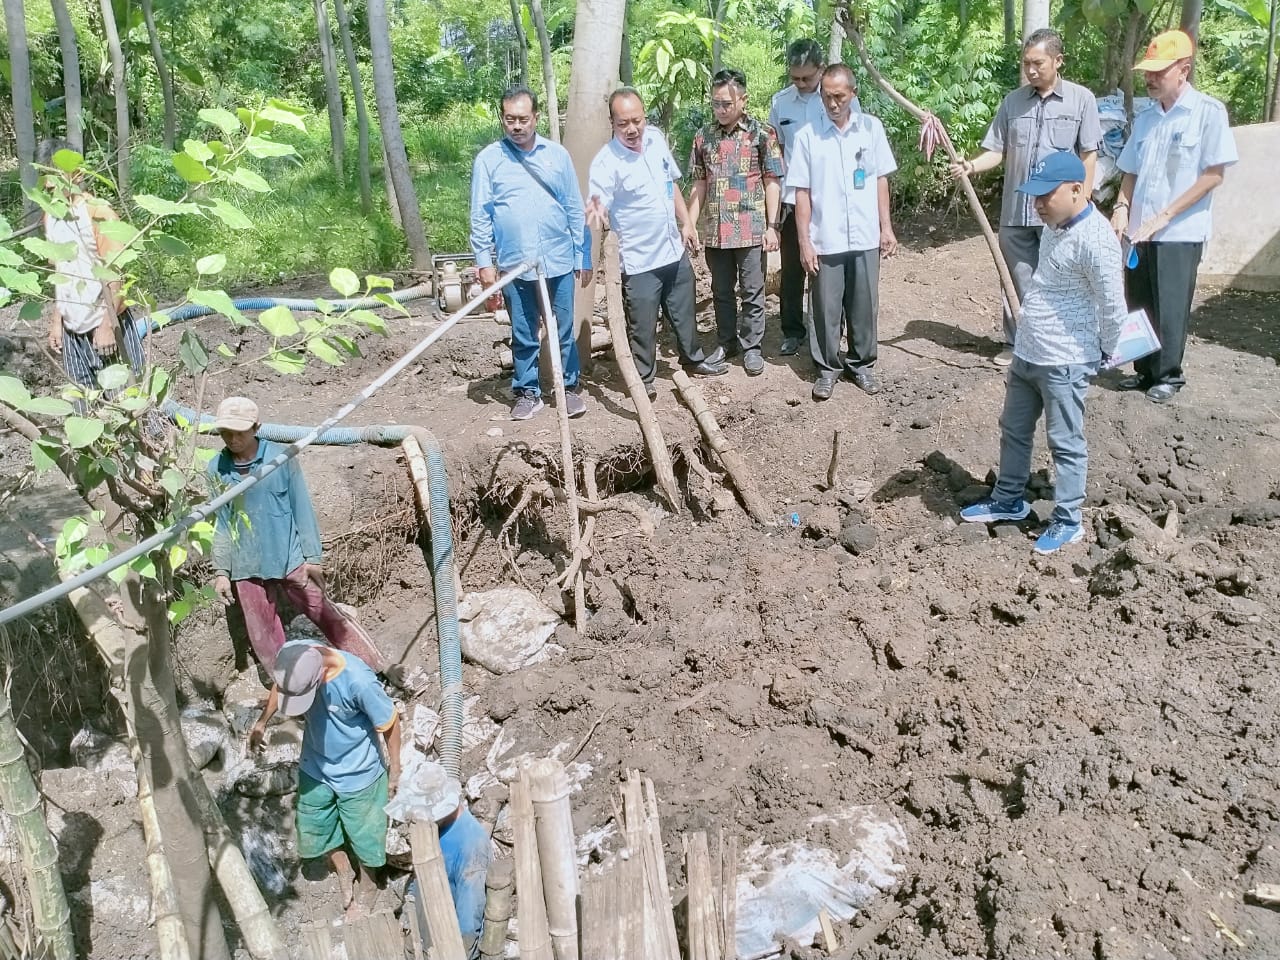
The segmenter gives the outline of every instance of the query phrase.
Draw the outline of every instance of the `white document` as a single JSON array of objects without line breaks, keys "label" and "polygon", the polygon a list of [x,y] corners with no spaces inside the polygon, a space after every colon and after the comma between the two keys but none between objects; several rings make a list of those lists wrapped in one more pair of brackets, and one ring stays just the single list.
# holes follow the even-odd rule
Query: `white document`
[{"label": "white document", "polygon": [[1131,363],[1160,349],[1160,344],[1145,309],[1140,309],[1129,313],[1122,325],[1115,352],[1111,355],[1107,364],[1108,369]]}]

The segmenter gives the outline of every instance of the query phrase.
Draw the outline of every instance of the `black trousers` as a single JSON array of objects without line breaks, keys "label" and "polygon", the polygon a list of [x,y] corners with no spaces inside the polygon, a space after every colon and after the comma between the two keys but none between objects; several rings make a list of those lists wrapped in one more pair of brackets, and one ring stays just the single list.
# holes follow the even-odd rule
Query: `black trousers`
[{"label": "black trousers", "polygon": [[[833,376],[874,365],[878,354],[878,282],[881,252],[877,249],[819,256],[819,269],[812,285],[813,322],[810,332],[811,354],[818,376]],[[847,329],[848,353],[841,357],[841,338]]]},{"label": "black trousers", "polygon": [[645,384],[652,384],[656,373],[657,324],[660,311],[673,333],[682,366],[692,366],[705,359],[696,329],[695,280],[690,260],[687,252],[678,261],[646,272],[622,275],[623,302],[628,326],[628,338],[637,371]]},{"label": "black trousers", "polygon": [[[720,248],[707,246],[705,250],[706,261],[710,270],[718,343],[728,354],[760,348],[765,330],[765,299],[763,253],[762,247]],[[737,308],[740,295],[741,311]]]},{"label": "black trousers", "polygon": [[779,238],[779,248],[781,264],[779,293],[781,328],[784,338],[805,339],[807,327],[805,313],[805,291],[806,273],[801,261],[795,212],[788,205],[787,214],[782,222]]},{"label": "black trousers", "polygon": [[1186,383],[1183,368],[1186,341],[1198,267],[1203,251],[1203,242],[1144,242],[1136,245],[1138,256],[1137,266],[1126,271],[1126,296],[1130,309],[1146,309],[1161,345],[1158,351],[1134,362],[1136,373],[1150,385],[1167,384],[1180,386]]}]

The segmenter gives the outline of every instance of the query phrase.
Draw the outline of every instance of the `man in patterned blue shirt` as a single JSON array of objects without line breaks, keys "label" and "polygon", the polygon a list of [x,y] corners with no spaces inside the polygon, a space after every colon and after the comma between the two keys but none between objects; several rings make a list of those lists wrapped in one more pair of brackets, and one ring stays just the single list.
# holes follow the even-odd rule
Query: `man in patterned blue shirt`
[{"label": "man in patterned blue shirt", "polygon": [[1081,506],[1085,498],[1088,456],[1084,430],[1084,407],[1089,381],[1114,353],[1126,312],[1119,244],[1106,218],[1088,201],[1086,165],[1073,153],[1064,150],[1040,161],[1020,190],[1035,199],[1036,212],[1044,224],[1038,261],[1018,321],[1001,422],[1001,450],[998,480],[990,496],[960,511],[962,519],[973,523],[1025,519],[1031,511],[1023,496],[1030,472],[1035,428],[1042,412],[1054,465],[1056,503],[1049,526],[1036,542],[1035,552],[1047,555],[1082,539]]}]

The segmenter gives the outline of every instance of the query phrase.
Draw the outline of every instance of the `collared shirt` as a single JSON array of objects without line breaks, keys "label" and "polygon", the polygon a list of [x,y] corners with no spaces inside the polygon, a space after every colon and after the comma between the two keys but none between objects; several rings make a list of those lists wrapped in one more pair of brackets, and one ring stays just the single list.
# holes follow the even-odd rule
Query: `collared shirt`
[{"label": "collared shirt", "polygon": [[[1118,167],[1124,173],[1136,175],[1129,220],[1131,232],[1136,231],[1142,223],[1160,213],[1191,187],[1208,167],[1238,162],[1238,154],[1225,107],[1221,102],[1195,89],[1188,84],[1172,107],[1166,112],[1157,100],[1135,117],[1131,134],[1118,160]],[[1158,242],[1204,242],[1210,237],[1212,190],[1152,238]]]},{"label": "collared shirt", "polygon": [[492,856],[489,834],[465,805],[455,819],[439,833],[439,841],[464,947],[470,947],[480,935],[483,925],[486,897],[485,880]]},{"label": "collared shirt", "polygon": [[[235,581],[253,578],[281,579],[305,562],[320,563],[322,552],[319,527],[300,464],[295,457],[220,509],[216,514],[212,556],[214,569]],[[230,452],[225,448],[209,462],[208,471],[218,494],[245,476],[237,470]],[[271,441],[259,439],[257,453],[245,472],[250,472],[283,451],[284,447]]]},{"label": "collared shirt", "polygon": [[1057,228],[1047,227],[1042,231],[1038,265],[1023,299],[1013,353],[1030,364],[1046,366],[1098,363],[1102,355],[1113,353],[1127,312],[1120,245],[1107,219],[1091,203],[1083,212]]},{"label": "collared shirt", "polygon": [[[793,156],[795,139],[800,130],[819,121],[826,113],[819,93],[801,94],[793,84],[778,92],[772,99],[768,122],[778,138],[785,164],[789,165]],[[784,203],[793,204],[795,190],[784,183],[782,197]],[[855,97],[853,109],[857,113],[860,109]]]},{"label": "collared shirt", "polygon": [[1080,155],[1098,150],[1102,135],[1096,99],[1088,89],[1060,77],[1053,91],[1043,98],[1030,83],[1006,94],[981,145],[986,150],[1004,153],[1004,182],[1000,226],[1041,226],[1042,222],[1034,210],[1034,199],[1016,189],[1028,180],[1035,165],[1046,156],[1056,151],[1071,150]]},{"label": "collared shirt", "polygon": [[797,137],[787,177],[788,186],[794,189],[808,188],[811,199],[810,239],[819,255],[876,249],[880,242],[878,179],[894,172],[897,166],[879,118],[860,112],[852,113],[845,129],[841,131],[825,111],[821,121],[802,130]]},{"label": "collared shirt", "polygon": [[[471,245],[478,267],[496,266],[504,272],[524,261],[539,262],[549,278],[578,270],[590,269],[590,245],[578,181],[567,149],[538,135],[530,152],[521,151],[505,138],[483,148],[474,160],[471,189]],[[551,191],[544,188],[526,166],[531,167]],[[534,279],[536,271],[528,271],[521,279]]]},{"label": "collared shirt", "polygon": [[375,731],[387,731],[396,717],[396,709],[371,668],[357,657],[342,651],[334,651],[343,659],[344,665],[337,675],[323,680],[316,691],[315,699],[304,715],[303,740],[299,764],[301,771],[312,779],[324,784],[340,796],[355,794],[373,784],[385,770]]},{"label": "collared shirt", "polygon": [[740,248],[761,245],[766,226],[764,181],[780,179],[784,173],[783,159],[776,136],[770,127],[744,115],[732,129],[726,130],[714,122],[695,133],[688,174],[693,182],[707,181],[705,207],[702,215],[708,227],[703,232],[705,246],[720,248]]},{"label": "collared shirt", "polygon": [[623,272],[628,275],[644,273],[677,262],[685,253],[675,212],[674,192],[681,173],[661,132],[650,125],[644,131],[639,152],[630,149],[614,138],[597,153],[590,166],[588,195],[599,199],[608,211],[611,226],[618,238]]}]

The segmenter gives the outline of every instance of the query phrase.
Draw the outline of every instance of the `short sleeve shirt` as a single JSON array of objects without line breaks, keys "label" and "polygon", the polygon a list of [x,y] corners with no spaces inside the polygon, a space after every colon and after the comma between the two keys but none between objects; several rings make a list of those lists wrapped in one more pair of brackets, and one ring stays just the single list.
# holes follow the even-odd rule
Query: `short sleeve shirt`
[{"label": "short sleeve shirt", "polygon": [[1043,98],[1029,83],[1006,95],[981,145],[986,150],[1003,153],[1004,181],[1000,226],[1043,226],[1035,211],[1033,198],[1017,190],[1028,180],[1035,165],[1046,156],[1057,151],[1070,150],[1080,155],[1098,150],[1102,135],[1096,100],[1090,90],[1060,78],[1055,89]]},{"label": "short sleeve shirt", "polygon": [[741,248],[761,245],[766,226],[764,181],[781,179],[784,174],[783,160],[776,136],[771,128],[745,115],[731,130],[725,130],[718,122],[707,125],[695,134],[689,167],[690,180],[707,182],[703,236],[706,247]]},{"label": "short sleeve shirt", "polygon": [[[1145,221],[1157,215],[1190,187],[1208,167],[1236,163],[1238,155],[1223,103],[1188,85],[1173,106],[1166,112],[1156,101],[1135,117],[1131,134],[1117,163],[1123,173],[1136,175],[1129,220],[1131,230],[1136,230]],[[1210,237],[1212,191],[1180,214],[1162,231],[1151,238],[1158,242],[1204,242]]]},{"label": "short sleeve shirt", "polygon": [[880,242],[879,196],[878,181],[898,168],[879,118],[860,112],[854,112],[843,131],[824,113],[823,120],[802,130],[797,136],[786,184],[793,189],[809,189],[811,201],[810,239],[819,256],[876,249]]},{"label": "short sleeve shirt", "polygon": [[338,650],[346,665],[338,675],[321,683],[312,705],[304,715],[304,730],[300,764],[301,770],[313,779],[325,784],[340,796],[358,793],[378,779],[385,769],[377,743],[377,731],[386,730],[396,717],[395,707],[371,669],[358,658]]},{"label": "short sleeve shirt", "polygon": [[661,132],[653,127],[646,127],[639,152],[630,149],[614,138],[597,153],[590,166],[588,196],[599,199],[609,213],[610,225],[618,236],[623,273],[633,275],[648,272],[680,260],[685,252],[675,214],[674,194],[681,172]]}]

